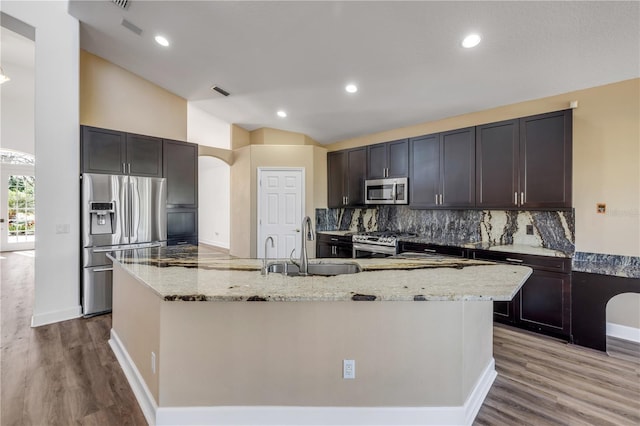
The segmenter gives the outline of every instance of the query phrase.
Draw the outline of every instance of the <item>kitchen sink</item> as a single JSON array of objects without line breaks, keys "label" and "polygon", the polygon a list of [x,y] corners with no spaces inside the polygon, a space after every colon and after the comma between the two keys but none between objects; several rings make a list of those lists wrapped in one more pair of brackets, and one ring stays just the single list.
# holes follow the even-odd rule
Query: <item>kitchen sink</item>
[{"label": "kitchen sink", "polygon": [[[332,276],[346,274],[352,274],[361,272],[361,269],[359,265],[354,263],[308,263],[308,274],[311,275]],[[269,264],[266,272],[273,273],[278,273],[293,276],[300,276],[300,271],[297,265],[290,263],[286,263],[286,274],[285,271],[285,262]]]}]

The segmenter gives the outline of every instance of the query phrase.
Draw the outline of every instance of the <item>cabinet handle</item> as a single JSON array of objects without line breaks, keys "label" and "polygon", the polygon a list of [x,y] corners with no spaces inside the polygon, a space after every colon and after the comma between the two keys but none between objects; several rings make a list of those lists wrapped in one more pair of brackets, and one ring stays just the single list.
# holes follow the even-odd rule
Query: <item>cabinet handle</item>
[{"label": "cabinet handle", "polygon": [[131,174],[131,165],[132,164],[128,163],[128,174]]},{"label": "cabinet handle", "polygon": [[435,204],[438,205],[438,194],[435,194]]},{"label": "cabinet handle", "polygon": [[522,259],[506,258],[507,261],[512,262],[519,263],[523,263],[523,260]]},{"label": "cabinet handle", "polygon": [[440,194],[440,205],[444,204],[443,203],[443,194]]},{"label": "cabinet handle", "polygon": [[338,241],[338,239],[336,238],[330,238],[331,241]]},{"label": "cabinet handle", "polygon": [[524,205],[525,201],[524,194],[524,192],[521,192],[521,205]]},{"label": "cabinet handle", "polygon": [[349,201],[348,196],[347,195],[345,198],[346,202],[344,203],[348,205]]},{"label": "cabinet handle", "polygon": [[426,248],[422,250],[425,252],[434,253],[436,253],[436,250],[434,249],[430,249]]},{"label": "cabinet handle", "polygon": [[125,174],[126,174],[126,164],[124,163],[122,163],[122,173]]},{"label": "cabinet handle", "polygon": [[518,199],[517,192],[514,192],[514,203],[517,207],[518,203]]}]

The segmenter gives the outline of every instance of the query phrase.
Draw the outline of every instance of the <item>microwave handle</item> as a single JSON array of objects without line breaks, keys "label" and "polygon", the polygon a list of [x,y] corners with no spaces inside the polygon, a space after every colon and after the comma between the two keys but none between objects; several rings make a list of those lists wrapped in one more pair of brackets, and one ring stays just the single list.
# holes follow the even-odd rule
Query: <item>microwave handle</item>
[{"label": "microwave handle", "polygon": [[392,188],[393,199],[394,203],[397,202],[397,184],[398,183],[394,182]]}]

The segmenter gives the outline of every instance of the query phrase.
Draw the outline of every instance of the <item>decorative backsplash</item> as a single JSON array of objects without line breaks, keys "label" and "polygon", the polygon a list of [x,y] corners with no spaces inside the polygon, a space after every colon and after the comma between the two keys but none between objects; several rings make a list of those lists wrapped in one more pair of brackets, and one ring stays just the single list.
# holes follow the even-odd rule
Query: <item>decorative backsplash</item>
[{"label": "decorative backsplash", "polygon": [[[481,243],[489,245],[508,245],[515,244],[546,248],[573,255],[575,248],[575,228],[573,211],[512,211],[490,210],[415,210],[405,206],[378,206],[373,208],[359,209],[316,209],[316,230],[321,231],[330,231],[341,230],[357,232],[389,230],[414,233],[437,244],[456,245],[474,243]],[[527,234],[527,226],[531,227],[532,235]]]}]

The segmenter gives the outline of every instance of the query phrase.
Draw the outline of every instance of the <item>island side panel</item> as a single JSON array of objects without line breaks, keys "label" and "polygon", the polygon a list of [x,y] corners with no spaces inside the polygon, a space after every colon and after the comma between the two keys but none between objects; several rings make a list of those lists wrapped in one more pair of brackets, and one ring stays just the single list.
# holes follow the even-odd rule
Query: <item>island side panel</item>
[{"label": "island side panel", "polygon": [[[157,403],[159,399],[160,339],[160,318],[161,298],[146,285],[140,282],[122,268],[118,263],[114,261],[113,268],[113,298],[112,327],[128,353]],[[156,374],[152,373],[151,362],[151,352],[156,353]]]},{"label": "island side panel", "polygon": [[[462,406],[469,394],[463,390],[463,383],[477,383],[478,377],[462,378],[463,374],[478,374],[478,368],[465,368],[464,358],[482,356],[476,361],[487,366],[491,360],[492,324],[485,319],[491,312],[490,303],[479,302],[486,308],[464,310],[464,301],[421,302],[163,302],[161,324],[161,352],[162,358],[160,407],[201,406],[425,406],[441,407]],[[352,380],[342,378],[342,359],[355,359],[356,378]],[[477,323],[480,338],[465,342],[465,333],[472,327],[463,323]]]},{"label": "island side panel", "polygon": [[468,394],[472,391],[477,384],[478,379],[493,359],[493,302],[489,301],[469,301],[463,303],[464,315],[465,319],[463,322],[463,334],[462,338],[464,343],[463,362],[464,373],[463,374],[463,393]]}]

